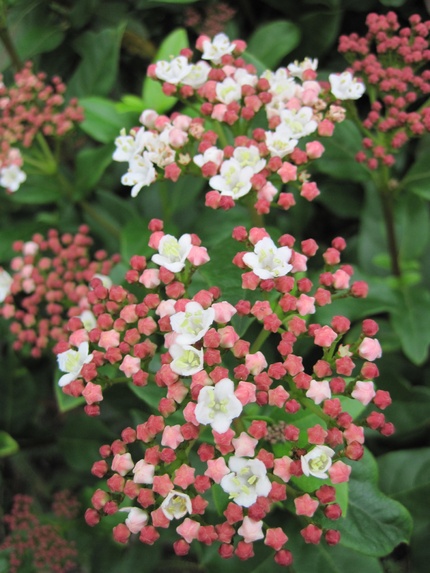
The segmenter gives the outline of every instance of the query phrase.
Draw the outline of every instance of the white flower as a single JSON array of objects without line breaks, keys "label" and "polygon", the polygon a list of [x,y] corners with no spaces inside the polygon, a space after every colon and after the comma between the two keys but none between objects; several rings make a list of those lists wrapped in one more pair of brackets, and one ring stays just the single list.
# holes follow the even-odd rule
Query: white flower
[{"label": "white flower", "polygon": [[221,165],[224,155],[223,151],[213,146],[205,150],[203,154],[199,154],[194,156],[193,160],[195,164],[201,168],[204,165],[209,162],[212,162],[219,166]]},{"label": "white flower", "polygon": [[97,324],[96,318],[95,317],[93,313],[89,310],[84,310],[78,317],[81,321],[85,330],[89,331],[95,328]]},{"label": "white flower", "polygon": [[365,93],[365,85],[352,76],[350,72],[346,71],[340,74],[330,74],[329,79],[331,87],[331,91],[335,97],[341,100],[359,99]]},{"label": "white flower", "polygon": [[285,109],[280,113],[282,129],[289,133],[290,137],[299,139],[299,138],[304,137],[314,132],[317,128],[317,123],[313,118],[313,111],[311,107],[304,106],[299,109]]},{"label": "white flower", "polygon": [[95,274],[94,274],[93,278],[98,278],[102,283],[103,287],[107,288],[107,289],[111,288],[112,284],[113,284],[112,281],[109,276],[97,273]]},{"label": "white flower", "polygon": [[78,378],[84,364],[88,364],[93,359],[93,355],[89,353],[89,346],[87,341],[80,343],[77,351],[70,349],[57,355],[57,359],[59,368],[62,372],[67,372],[59,379],[58,383],[60,387],[67,385]]},{"label": "white flower", "polygon": [[11,285],[13,281],[12,277],[10,276],[8,272],[2,269],[0,269],[0,302],[3,302],[8,295],[9,294]]},{"label": "white flower", "polygon": [[182,80],[183,85],[188,85],[195,89],[197,89],[203,85],[207,80],[211,68],[205,61],[200,61],[195,64],[191,64],[190,70],[186,76]]},{"label": "white flower", "polygon": [[243,257],[243,262],[262,280],[284,276],[292,270],[293,266],[287,262],[291,259],[292,252],[289,247],[280,247],[279,249],[269,237],[265,237],[257,242],[254,248],[254,252],[246,253]]},{"label": "white flower", "polygon": [[7,166],[0,169],[0,185],[4,187],[8,190],[12,192],[16,192],[19,188],[21,184],[26,180],[26,175],[17,165],[13,164],[8,166]]},{"label": "white flower", "polygon": [[174,237],[172,235],[166,234],[160,240],[158,248],[158,254],[153,255],[151,259],[156,264],[164,267],[174,273],[180,272],[185,266],[185,261],[192,248],[191,237],[188,233],[183,235],[178,240]]},{"label": "white flower", "polygon": [[174,344],[169,348],[169,352],[173,359],[173,360],[170,364],[172,371],[182,376],[191,376],[194,374],[203,370],[203,349],[199,350],[190,345],[186,345],[182,346],[178,344]]},{"label": "white flower", "polygon": [[155,466],[146,462],[142,459],[137,462],[132,470],[134,475],[133,480],[135,483],[142,484],[152,484],[154,476],[155,470]]},{"label": "white flower", "polygon": [[249,85],[255,87],[258,82],[258,77],[255,75],[248,72],[243,68],[237,68],[234,73],[233,77],[236,82],[241,86],[245,85]]},{"label": "white flower", "polygon": [[224,33],[219,33],[213,38],[212,43],[209,39],[203,42],[203,53],[202,58],[206,60],[210,60],[216,64],[220,64],[222,56],[229,54],[234,51],[234,45],[230,43],[229,39]]},{"label": "white flower", "polygon": [[155,180],[156,176],[155,168],[149,158],[147,152],[144,152],[143,155],[134,155],[130,160],[128,172],[122,176],[121,181],[123,185],[132,186],[131,195],[132,197],[136,197],[143,186],[148,186]]},{"label": "white flower", "polygon": [[241,88],[240,84],[236,82],[233,78],[227,76],[223,81],[216,84],[216,93],[218,100],[227,105],[233,102],[241,99],[242,95]]},{"label": "white flower", "polygon": [[164,81],[175,85],[182,82],[182,81],[191,71],[192,67],[185,56],[179,56],[169,61],[159,61],[156,63],[155,74],[157,78]]},{"label": "white flower", "polygon": [[173,331],[177,333],[176,342],[181,345],[187,345],[195,343],[203,337],[209,329],[214,319],[215,313],[213,308],[204,309],[199,303],[192,301],[186,304],[184,312],[177,312],[170,317],[170,321]]},{"label": "white flower", "polygon": [[134,507],[124,507],[119,509],[119,511],[129,513],[125,521],[125,524],[128,528],[130,532],[135,534],[140,532],[143,527],[145,526],[148,521],[148,513],[140,508]]},{"label": "white flower", "polygon": [[313,476],[322,479],[326,479],[328,476],[327,472],[332,464],[332,458],[336,452],[327,446],[317,446],[304,456],[301,456],[301,464],[304,475],[309,476]]},{"label": "white flower", "polygon": [[251,190],[252,186],[251,179],[254,174],[252,167],[246,167],[242,168],[237,160],[232,158],[224,162],[221,167],[219,175],[216,175],[210,178],[209,185],[214,189],[220,191],[221,195],[229,196],[235,199],[237,199],[245,195]]},{"label": "white flower", "polygon": [[142,136],[145,132],[145,128],[140,128],[137,132],[133,132],[129,135],[126,135],[125,129],[122,129],[119,136],[115,140],[115,144],[116,148],[112,156],[112,159],[119,162],[129,162],[133,156],[140,153],[143,149],[142,142]]},{"label": "white flower", "polygon": [[328,381],[324,380],[325,381],[318,381],[311,379],[309,388],[306,393],[306,396],[314,401],[315,404],[320,404],[323,400],[331,398],[331,390]]},{"label": "white flower", "polygon": [[176,153],[169,145],[169,132],[173,127],[169,125],[164,127],[164,131],[160,134],[150,131],[146,132],[142,137],[142,143],[145,148],[144,154],[149,161],[161,167],[165,167],[175,161]]},{"label": "white flower", "polygon": [[266,496],[270,493],[271,487],[271,483],[267,476],[267,471],[263,462],[257,459],[249,459],[232,456],[229,460],[229,468],[233,471],[223,477],[220,483],[222,488],[236,504],[245,507],[249,507],[254,504],[259,496]]},{"label": "white flower", "polygon": [[293,78],[289,77],[285,68],[280,68],[274,72],[268,70],[263,73],[262,77],[268,80],[270,85],[269,91],[277,101],[282,101],[291,99],[295,94],[297,87],[297,85]]},{"label": "white flower", "polygon": [[298,143],[298,139],[292,139],[289,132],[286,130],[276,128],[275,132],[266,131],[266,144],[271,156],[276,156],[282,158],[286,155],[293,152]]},{"label": "white flower", "polygon": [[188,513],[191,514],[192,512],[192,506],[190,497],[187,494],[173,490],[166,496],[160,507],[166,517],[170,520],[179,519]]},{"label": "white flower", "polygon": [[288,65],[287,68],[291,75],[300,79],[304,78],[303,77],[303,73],[307,70],[311,70],[316,71],[318,66],[318,59],[311,59],[307,57],[301,62],[296,60]]},{"label": "white flower", "polygon": [[250,167],[253,169],[254,174],[259,172],[265,167],[266,163],[265,159],[261,158],[259,150],[256,146],[245,147],[236,147],[233,153],[233,158],[237,160],[241,168]]},{"label": "white flower", "polygon": [[198,422],[204,425],[211,425],[212,429],[219,433],[224,433],[229,429],[233,419],[238,417],[242,411],[242,405],[238,398],[234,395],[234,384],[230,379],[224,378],[218,382],[215,386],[206,386],[201,389],[198,397],[198,401],[195,410],[195,415]]}]

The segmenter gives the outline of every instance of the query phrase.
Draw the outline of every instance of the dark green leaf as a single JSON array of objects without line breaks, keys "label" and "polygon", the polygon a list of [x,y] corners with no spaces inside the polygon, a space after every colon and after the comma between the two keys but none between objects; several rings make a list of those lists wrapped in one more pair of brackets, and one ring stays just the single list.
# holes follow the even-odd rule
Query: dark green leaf
[{"label": "dark green leaf", "polygon": [[114,149],[114,144],[90,149],[85,149],[79,152],[76,158],[76,186],[78,190],[84,194],[85,192],[94,188],[99,181],[107,167],[109,166],[112,161],[112,156]]},{"label": "dark green leaf", "polygon": [[401,182],[401,186],[407,191],[410,191],[426,200],[430,199],[430,166],[428,158],[428,150],[423,150],[418,156],[416,160],[412,165]]},{"label": "dark green leaf", "polygon": [[300,57],[320,57],[334,46],[338,38],[341,21],[342,13],[336,5],[338,0],[333,1],[335,2],[330,2],[331,6],[324,10],[320,8],[314,11],[306,13],[298,18],[299,25],[302,30],[302,38],[299,48]]},{"label": "dark green leaf", "polygon": [[19,446],[17,442],[8,433],[4,431],[0,431],[0,458],[4,457],[9,456],[15,453],[19,450]]},{"label": "dark green leaf", "polygon": [[412,523],[410,515],[404,506],[384,495],[377,487],[378,473],[376,461],[367,450],[364,456],[358,463],[354,463],[349,486],[349,502],[347,518],[342,518],[337,522],[342,536],[342,545],[371,556],[378,557],[389,554],[400,543],[408,541],[411,533]]},{"label": "dark green leaf", "polygon": [[24,204],[46,204],[56,202],[62,197],[63,191],[62,186],[54,176],[48,175],[30,175],[24,184],[14,193],[10,197],[13,202]]},{"label": "dark green leaf", "polygon": [[[143,83],[142,95],[148,109],[153,109],[159,113],[164,113],[173,107],[177,100],[176,98],[167,96],[162,92],[162,88],[160,83],[148,77],[146,77]],[[188,47],[188,40],[186,32],[184,28],[178,28],[169,34],[162,44],[154,59],[154,62],[164,60],[168,60],[172,57],[178,56],[181,49]]]},{"label": "dark green leaf", "polygon": [[281,60],[297,46],[300,40],[300,29],[293,23],[286,20],[280,20],[261,25],[252,35],[247,44],[247,50],[251,53],[256,55],[269,69],[277,66]]},{"label": "dark green leaf", "polygon": [[121,255],[123,260],[127,261],[134,255],[138,255],[151,256],[154,252],[148,246],[148,244],[150,233],[148,229],[147,224],[143,219],[136,219],[131,221],[121,230]]},{"label": "dark green leaf", "polygon": [[116,28],[104,29],[98,32],[89,31],[79,37],[75,44],[75,48],[82,58],[81,62],[68,84],[68,94],[71,96],[81,97],[96,96],[104,96],[108,94],[116,81],[120,43],[125,27],[125,23],[120,22]]},{"label": "dark green leaf", "polygon": [[405,4],[406,0],[379,0],[383,5],[391,7],[399,7]]},{"label": "dark green leaf", "polygon": [[399,254],[401,262],[407,263],[421,256],[426,248],[429,237],[429,226],[430,224],[427,209],[427,202],[423,199],[412,194],[404,194],[400,197],[396,207],[397,218],[399,223],[398,227],[399,243]]},{"label": "dark green leaf", "polygon": [[80,99],[79,103],[83,107],[85,115],[84,122],[80,124],[81,129],[97,141],[104,143],[109,143],[113,142],[123,128],[128,129],[133,126],[133,122],[135,119],[135,114],[126,114],[118,112],[116,108],[116,104],[107,99],[99,97],[89,97]]},{"label": "dark green leaf", "polygon": [[404,288],[398,295],[398,305],[393,310],[391,317],[393,327],[400,339],[403,350],[408,358],[415,364],[421,364],[426,360],[430,343],[430,293],[419,286],[413,286],[408,288]]}]

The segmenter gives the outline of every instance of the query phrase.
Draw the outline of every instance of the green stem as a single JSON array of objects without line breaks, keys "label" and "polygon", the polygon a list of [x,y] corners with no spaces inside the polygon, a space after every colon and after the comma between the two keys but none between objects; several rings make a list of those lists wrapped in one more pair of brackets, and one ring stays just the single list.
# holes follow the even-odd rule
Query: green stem
[{"label": "green stem", "polygon": [[16,71],[20,71],[23,67],[23,63],[20,58],[16,50],[8,30],[6,18],[6,13],[7,9],[5,0],[0,0],[0,39],[4,46],[10,58],[12,66],[14,67]]},{"label": "green stem", "polygon": [[120,232],[116,226],[112,224],[108,221],[93,207],[85,201],[80,201],[79,204],[86,213],[87,213],[102,226],[111,234],[117,239],[120,239]]}]

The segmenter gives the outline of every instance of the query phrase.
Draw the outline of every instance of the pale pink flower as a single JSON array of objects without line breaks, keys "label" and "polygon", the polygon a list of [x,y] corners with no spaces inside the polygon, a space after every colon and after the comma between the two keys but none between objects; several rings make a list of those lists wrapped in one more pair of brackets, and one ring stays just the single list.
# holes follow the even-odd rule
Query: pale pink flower
[{"label": "pale pink flower", "polygon": [[180,425],[175,425],[173,426],[166,426],[164,429],[161,440],[161,445],[169,447],[175,449],[185,440],[182,434]]},{"label": "pale pink flower", "polygon": [[328,471],[331,480],[333,484],[341,483],[349,481],[349,477],[352,469],[352,467],[339,460],[332,465]]},{"label": "pale pink flower", "polygon": [[146,462],[143,459],[138,461],[135,465],[133,469],[133,475],[134,473],[133,482],[140,484],[152,484],[154,476],[155,470],[155,466]]},{"label": "pale pink flower", "polygon": [[319,505],[318,501],[311,498],[307,493],[303,495],[294,499],[295,506],[297,515],[304,515],[308,517],[312,517],[316,511]]},{"label": "pale pink flower", "polygon": [[176,529],[176,531],[187,543],[191,543],[195,539],[197,539],[198,533],[201,526],[198,522],[191,519],[187,517]]},{"label": "pale pink flower", "polygon": [[302,293],[297,300],[296,306],[298,311],[301,316],[306,316],[306,315],[315,313],[315,298]]},{"label": "pale pink flower", "polygon": [[87,404],[91,405],[91,404],[99,402],[103,399],[102,388],[100,385],[92,383],[93,382],[88,382],[82,392]]},{"label": "pale pink flower", "polygon": [[244,538],[245,543],[251,543],[260,539],[264,538],[263,530],[262,532],[263,521],[255,521],[247,516],[245,516],[241,526],[238,530],[238,534]]},{"label": "pale pink flower", "polygon": [[293,461],[290,457],[286,456],[282,456],[284,457],[274,459],[274,468],[273,472],[275,476],[279,477],[285,482],[289,482],[291,475],[290,470],[290,466]]},{"label": "pale pink flower", "polygon": [[360,356],[366,360],[370,361],[374,361],[382,356],[382,350],[380,344],[378,340],[373,338],[365,337],[358,348],[358,352]]},{"label": "pale pink flower", "polygon": [[112,471],[119,473],[122,476],[124,476],[135,467],[131,457],[131,453],[126,453],[124,454],[116,454],[113,459],[111,466]]},{"label": "pale pink flower", "polygon": [[314,403],[318,405],[323,401],[331,398],[331,392],[330,387],[328,381],[321,381],[311,380],[309,389],[307,390],[306,395],[307,397],[313,399]]},{"label": "pale pink flower", "polygon": [[98,345],[106,350],[113,347],[118,347],[120,343],[120,333],[112,329],[110,330],[101,332],[99,341]]},{"label": "pale pink flower", "polygon": [[126,355],[123,360],[119,368],[125,375],[128,378],[132,377],[135,374],[141,369],[141,362],[140,358],[133,357],[130,355]]},{"label": "pale pink flower", "polygon": [[221,457],[216,459],[207,461],[208,468],[203,474],[213,480],[216,483],[220,483],[223,477],[229,473],[229,469],[226,464],[225,459]]},{"label": "pale pink flower", "polygon": [[205,247],[193,245],[187,258],[193,266],[200,266],[206,263],[211,259],[206,248]]},{"label": "pale pink flower", "polygon": [[338,335],[333,329],[328,326],[323,326],[315,331],[315,344],[322,347],[330,347],[331,345],[336,339]]},{"label": "pale pink flower", "polygon": [[140,533],[141,529],[147,524],[148,520],[148,513],[141,509],[136,507],[130,508],[124,507],[118,511],[128,512],[128,515],[125,521],[125,524],[128,528],[131,533],[135,534]]},{"label": "pale pink flower", "polygon": [[375,396],[376,394],[373,382],[369,381],[370,382],[362,381],[357,381],[351,394],[351,396],[359,401],[364,405],[368,405]]},{"label": "pale pink flower", "polygon": [[241,432],[238,438],[233,438],[232,443],[235,449],[235,455],[239,457],[253,457],[255,454],[255,448],[259,441],[250,436],[245,432]]},{"label": "pale pink flower", "polygon": [[262,352],[260,351],[253,354],[247,354],[245,357],[245,365],[251,374],[255,376],[261,373],[268,365],[266,360]]},{"label": "pale pink flower", "polygon": [[243,406],[250,403],[256,402],[256,385],[253,383],[244,381],[240,381],[235,391],[235,395],[239,400]]},{"label": "pale pink flower", "polygon": [[231,319],[237,312],[236,308],[232,305],[225,301],[213,303],[212,308],[215,313],[214,318],[215,322],[224,324],[229,322]]},{"label": "pale pink flower", "polygon": [[186,464],[182,464],[175,472],[175,476],[173,482],[176,485],[184,489],[185,489],[194,483],[195,479],[195,469]]},{"label": "pale pink flower", "polygon": [[159,273],[159,269],[145,269],[139,278],[139,283],[143,284],[146,288],[151,289],[155,288],[160,285]]}]

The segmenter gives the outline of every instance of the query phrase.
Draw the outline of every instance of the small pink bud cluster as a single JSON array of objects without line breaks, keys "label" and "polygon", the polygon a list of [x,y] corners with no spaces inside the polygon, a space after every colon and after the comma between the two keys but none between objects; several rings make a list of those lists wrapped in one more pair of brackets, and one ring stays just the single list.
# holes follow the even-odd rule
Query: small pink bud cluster
[{"label": "small pink bud cluster", "polygon": [[15,495],[12,510],[3,519],[9,533],[0,545],[0,551],[5,552],[4,555],[8,555],[10,573],[17,573],[29,567],[36,571],[42,572],[68,573],[76,570],[78,563],[78,555],[74,543],[64,538],[55,525],[44,523],[34,512],[32,507],[33,501],[31,497],[22,495]]},{"label": "small pink bud cluster", "polygon": [[8,293],[0,306],[0,316],[11,321],[9,329],[14,338],[13,348],[18,351],[29,351],[34,358],[40,357],[45,349],[67,339],[69,335],[66,326],[69,317],[78,316],[89,310],[88,294],[90,289],[89,284],[96,274],[106,278],[113,266],[119,260],[116,255],[108,259],[106,251],[98,250],[92,260],[89,250],[93,242],[88,235],[88,228],[83,225],[75,235],[67,233],[61,235],[55,230],[50,230],[46,238],[36,233],[29,242],[17,241],[13,248],[20,254],[11,260],[11,268],[12,278]]},{"label": "small pink bud cluster", "polygon": [[[430,72],[427,65],[430,58],[429,37],[430,21],[423,22],[417,14],[409,18],[410,27],[401,27],[395,12],[389,12],[385,15],[369,14],[367,20],[368,33],[362,38],[356,33],[340,38],[339,49],[351,63],[351,67],[357,77],[361,77],[376,95],[370,110],[362,125],[376,136],[363,139],[363,150],[357,154],[357,160],[365,163],[371,170],[376,169],[381,165],[392,166],[395,161],[394,154],[413,137],[419,137],[430,131],[430,108],[427,104],[416,109],[416,102],[430,93]],[[382,132],[386,135],[382,143],[380,137],[375,137]]]},{"label": "small pink bud cluster", "polygon": [[46,136],[61,137],[71,130],[75,124],[83,121],[83,113],[76,100],[72,100],[65,105],[64,94],[66,87],[59,77],[53,77],[49,84],[46,80],[46,74],[42,73],[35,74],[32,68],[32,63],[28,62],[14,77],[14,84],[9,87],[5,86],[0,75],[0,168],[8,165],[11,146],[19,144],[26,148],[30,147],[36,135],[40,133]]},{"label": "small pink bud cluster", "polygon": [[204,5],[200,8],[203,13],[192,7],[188,7],[185,11],[185,15],[184,26],[195,29],[198,33],[210,36],[214,36],[224,30],[227,23],[234,17],[236,10],[224,2],[217,2],[216,4]]},{"label": "small pink bud cluster", "polygon": [[[352,462],[362,458],[365,426],[389,436],[394,430],[381,411],[390,404],[389,393],[375,389],[373,379],[379,375],[374,361],[381,356],[381,348],[375,336],[379,327],[373,320],[364,320],[359,337],[344,344],[345,335],[351,336],[351,323],[346,316],[333,316],[329,324],[311,322],[318,306],[327,306],[338,297],[366,296],[367,286],[359,281],[351,284],[352,268],[341,264],[341,253],[347,245],[339,236],[323,254],[325,269],[316,285],[306,275],[306,262],[319,248],[313,239],[303,241],[299,250],[294,250],[294,236],[282,235],[278,248],[265,229],[237,227],[232,234],[249,248],[235,257],[237,266],[251,268],[245,286],[256,291],[256,301],[240,300],[234,307],[227,302],[215,302],[221,294],[215,287],[188,297],[189,261],[176,273],[161,265],[151,292],[138,299],[121,287],[95,285],[91,295],[98,326],[88,333],[94,358],[82,368],[82,378],[101,382],[97,384],[77,380],[67,385],[88,394],[93,386],[101,389],[103,381],[96,378],[106,362],[118,365],[128,379],[139,385],[158,385],[158,411],[136,427],[125,428],[119,439],[100,448],[101,459],[93,463],[92,474],[106,480],[107,490],[98,489],[86,514],[87,523],[93,527],[105,516],[124,511],[126,520],[113,528],[114,539],[124,544],[135,534],[142,543],[153,545],[164,528],[174,527],[178,536],[173,548],[178,555],[187,554],[193,541],[210,545],[217,543],[220,556],[248,559],[254,556],[254,542],[261,541],[274,550],[274,562],[289,566],[293,558],[288,548],[288,537],[282,528],[271,525],[271,509],[287,501],[287,485],[294,512],[305,522],[300,532],[306,543],[336,545],[341,534],[329,524],[343,514],[336,500],[335,485],[349,480]],[[171,265],[186,257],[191,238],[177,240],[163,232],[161,221],[151,221],[151,244],[160,250],[151,260]],[[262,322],[261,334],[252,343],[236,331],[236,315]],[[145,284],[144,274],[149,270],[145,257],[133,257],[127,281]],[[219,486],[219,503],[223,504],[222,516],[215,525],[208,508],[213,485]],[[317,360],[306,367],[298,349],[303,338],[314,343]],[[355,419],[347,409],[351,400],[376,407],[361,420]],[[149,364],[161,335],[167,351],[161,355],[161,366],[154,375]],[[305,488],[303,475],[321,480],[312,492]],[[176,249],[175,262],[162,255],[165,243]],[[199,456],[199,464],[189,462],[193,454]],[[270,337],[269,352],[265,353],[264,341]],[[94,392],[95,402],[101,399],[101,392]]]},{"label": "small pink bud cluster", "polygon": [[[319,193],[316,183],[310,180],[308,168],[312,161],[322,156],[325,148],[319,139],[332,135],[336,123],[343,121],[346,111],[338,105],[333,105],[333,96],[322,88],[316,77],[316,61],[308,60],[258,75],[254,67],[239,57],[247,45],[241,40],[230,41],[224,34],[219,34],[212,40],[207,36],[199,36],[195,47],[203,54],[197,64],[191,61],[192,51],[187,49],[170,61],[159,61],[148,68],[148,76],[163,83],[163,92],[186,101],[193,100],[199,106],[201,117],[193,118],[175,112],[171,116],[159,115],[154,110],[144,110],[140,119],[143,126],[132,130],[128,135],[122,133],[116,140],[115,160],[128,162],[128,172],[123,175],[122,183],[132,187],[132,197],[144,187],[161,178],[177,181],[184,173],[196,174],[208,180],[210,189],[206,196],[206,205],[215,209],[230,209],[243,197],[250,195],[259,214],[267,214],[273,204],[286,210],[295,204],[295,195],[299,194],[311,202]],[[281,187],[289,183],[296,193],[284,192]],[[265,121],[263,125],[254,121],[257,115]]]}]

